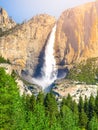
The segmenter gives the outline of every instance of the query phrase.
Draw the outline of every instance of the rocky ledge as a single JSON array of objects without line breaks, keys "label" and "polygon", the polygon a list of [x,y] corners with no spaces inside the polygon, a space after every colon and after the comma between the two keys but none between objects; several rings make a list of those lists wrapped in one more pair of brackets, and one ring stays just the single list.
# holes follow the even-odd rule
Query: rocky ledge
[{"label": "rocky ledge", "polygon": [[96,96],[98,88],[98,84],[94,85],[89,85],[82,83],[81,84],[78,82],[74,82],[69,80],[61,79],[63,80],[59,80],[55,82],[55,88],[53,88],[53,91],[59,95],[61,97],[67,97],[68,93],[69,94],[72,96],[73,100],[76,100],[78,102],[80,95],[84,98],[82,99],[84,99],[86,95],[88,99],[92,93],[93,96]]}]

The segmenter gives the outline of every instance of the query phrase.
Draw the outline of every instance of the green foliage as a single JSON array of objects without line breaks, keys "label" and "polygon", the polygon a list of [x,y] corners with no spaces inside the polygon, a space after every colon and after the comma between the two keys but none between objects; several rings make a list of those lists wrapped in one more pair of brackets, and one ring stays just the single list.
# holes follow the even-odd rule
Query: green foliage
[{"label": "green foliage", "polygon": [[10,64],[10,62],[8,58],[7,60],[5,59],[1,56],[0,57],[0,63],[6,63]]},{"label": "green foliage", "polygon": [[61,120],[60,118],[62,129],[65,130],[79,130],[79,128],[76,120],[77,120],[72,112],[68,107],[69,106],[63,105],[61,108],[60,113],[61,111]]},{"label": "green foliage", "polygon": [[81,112],[84,106],[84,103],[82,97],[80,95],[79,100],[78,107],[78,111]]},{"label": "green foliage", "polygon": [[[21,118],[23,122],[23,118],[20,117],[23,116],[23,112],[24,113],[21,109],[23,108],[21,104],[22,104],[18,91],[16,82],[15,81],[10,75],[6,74],[4,69],[2,68],[0,68],[0,123],[1,129],[7,130],[11,130],[15,128],[13,127],[16,127],[15,123],[18,121],[17,118],[21,121]],[[18,124],[17,126],[21,125],[17,123]],[[21,126],[22,128],[22,125]]]},{"label": "green foliage", "polygon": [[98,119],[94,116],[90,122],[89,121],[88,128],[90,130],[98,130]]},{"label": "green foliage", "polygon": [[97,90],[97,95],[95,99],[95,111],[97,115],[98,118],[98,92]]},{"label": "green foliage", "polygon": [[48,115],[52,118],[55,118],[53,117],[58,115],[58,110],[57,103],[53,94],[52,93],[48,93],[45,98],[45,101],[44,101],[46,113]]},{"label": "green foliage", "polygon": [[12,70],[11,76],[12,76],[15,80],[18,76],[15,71],[16,70]]},{"label": "green foliage", "polygon": [[67,76],[67,78],[75,81],[84,82],[87,84],[95,84],[96,82],[96,77],[98,77],[98,69],[95,64],[95,60],[93,59],[88,59],[88,60],[84,62],[80,62],[82,63],[76,65],[72,68],[70,70]]},{"label": "green foliage", "polygon": [[36,102],[39,104],[42,104],[43,106],[44,100],[44,94],[42,92],[38,92],[40,93],[38,94]]},{"label": "green foliage", "polygon": [[5,31],[2,31],[2,29],[0,29],[0,37],[4,37],[2,36],[8,35],[16,31],[17,29],[21,27],[20,23],[19,25],[18,23],[17,25]]},{"label": "green foliage", "polygon": [[32,93],[32,96],[30,98],[30,109],[33,113],[35,110],[36,104],[36,100],[34,95]]},{"label": "green foliage", "polygon": [[81,128],[86,128],[88,122],[88,118],[85,112],[84,113],[84,109],[81,109],[81,112],[79,114],[79,123]]},{"label": "green foliage", "polygon": [[91,95],[88,103],[88,109],[89,115],[89,119],[90,121],[95,114],[95,100],[93,96],[94,95]]},{"label": "green foliage", "polygon": [[13,75],[9,75],[5,72],[4,68],[0,68],[0,124],[1,130],[98,130],[98,92],[96,97],[94,98],[92,94],[89,100],[85,96],[85,98],[84,102],[81,96],[80,97],[78,105],[75,101],[73,101],[71,95],[70,97],[70,93],[66,98],[63,98],[62,103],[58,105],[54,95],[52,93],[48,93],[45,95],[41,92],[39,93],[37,97],[35,97],[32,93],[32,96],[26,95],[20,96],[19,93],[18,88]]},{"label": "green foliage", "polygon": [[74,101],[72,101],[72,111],[73,113],[78,115],[78,106],[76,102]]},{"label": "green foliage", "polygon": [[88,100],[86,96],[85,95],[84,106],[84,112],[87,114],[85,115],[89,115],[89,109]]}]

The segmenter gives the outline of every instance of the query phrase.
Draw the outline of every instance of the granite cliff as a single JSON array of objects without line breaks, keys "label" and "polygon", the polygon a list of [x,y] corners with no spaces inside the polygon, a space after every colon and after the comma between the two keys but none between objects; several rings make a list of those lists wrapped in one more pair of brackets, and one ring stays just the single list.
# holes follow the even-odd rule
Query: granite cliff
[{"label": "granite cliff", "polygon": [[34,72],[36,67],[39,63],[40,58],[42,54],[45,44],[50,33],[55,23],[55,18],[51,16],[44,14],[43,15],[39,15],[34,17],[30,20],[27,22],[23,23],[19,25],[17,25],[13,28],[5,32],[0,39],[0,55],[2,55],[5,59],[9,59],[14,66],[16,66],[16,68],[14,68],[18,70],[19,73],[23,68],[27,74],[28,72],[31,76]]},{"label": "granite cliff", "polygon": [[57,22],[57,29],[55,45],[55,55],[57,60],[57,64],[62,66],[72,64],[78,62],[79,62],[82,60],[86,60],[87,58],[98,57],[98,1],[94,2],[79,6],[71,9],[65,10],[61,15]]}]

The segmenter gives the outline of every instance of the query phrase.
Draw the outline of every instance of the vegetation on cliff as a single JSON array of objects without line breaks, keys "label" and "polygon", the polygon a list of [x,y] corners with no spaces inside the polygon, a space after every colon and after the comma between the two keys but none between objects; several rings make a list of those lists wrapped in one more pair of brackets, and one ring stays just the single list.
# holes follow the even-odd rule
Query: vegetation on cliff
[{"label": "vegetation on cliff", "polygon": [[21,24],[16,24],[15,26],[7,30],[3,31],[2,30],[0,27],[0,37],[6,36],[13,33],[20,28],[21,28]]},{"label": "vegetation on cliff", "polygon": [[69,95],[68,94],[67,98],[63,98],[62,102],[58,104],[58,103],[55,98],[55,96],[51,93],[46,94],[46,97],[41,91],[36,98],[34,95],[30,96],[24,96],[26,95],[21,96],[19,95],[19,91],[16,83],[14,77],[11,76],[5,72],[3,68],[0,68],[0,124],[1,130],[98,130],[98,92],[96,97],[94,98],[92,94],[88,100],[85,96],[85,98],[84,102],[81,96],[80,97],[78,105],[75,101],[73,101],[71,96]]},{"label": "vegetation on cliff", "polygon": [[93,59],[89,59],[86,61],[84,62],[83,60],[81,63],[74,65],[74,67],[70,69],[69,74],[68,72],[67,78],[72,80],[81,82],[82,84],[82,82],[88,84],[96,84],[96,83],[98,80],[98,67],[96,65],[96,59],[95,58]]},{"label": "vegetation on cliff", "polygon": [[10,62],[8,58],[7,61],[4,57],[0,56],[0,63],[6,63],[10,64]]}]

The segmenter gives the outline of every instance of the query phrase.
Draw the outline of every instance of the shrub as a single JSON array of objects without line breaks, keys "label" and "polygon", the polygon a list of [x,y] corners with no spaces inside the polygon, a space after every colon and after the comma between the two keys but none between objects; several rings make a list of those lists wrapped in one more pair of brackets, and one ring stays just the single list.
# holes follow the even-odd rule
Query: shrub
[{"label": "shrub", "polygon": [[10,63],[9,59],[5,60],[7,59],[4,59],[4,57],[0,56],[0,63],[6,63],[10,64]]},{"label": "shrub", "polygon": [[84,82],[87,84],[95,84],[96,83],[96,79],[94,78],[96,78],[98,74],[97,75],[98,70],[97,72],[98,69],[95,64],[95,60],[92,59],[88,59],[86,62],[82,62],[76,65],[72,68],[70,70],[67,76],[67,78],[75,81]]}]

